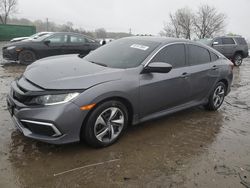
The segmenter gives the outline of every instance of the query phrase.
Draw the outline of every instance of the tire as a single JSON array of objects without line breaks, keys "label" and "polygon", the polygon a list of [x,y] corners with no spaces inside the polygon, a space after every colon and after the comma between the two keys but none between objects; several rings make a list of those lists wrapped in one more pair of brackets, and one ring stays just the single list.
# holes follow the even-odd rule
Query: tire
[{"label": "tire", "polygon": [[18,56],[18,59],[21,65],[22,64],[27,65],[33,63],[35,60],[36,62],[36,56],[34,52],[30,50],[24,50],[20,52]]},{"label": "tire", "polygon": [[121,136],[126,128],[128,124],[128,111],[125,105],[122,103],[118,101],[107,101],[97,106],[91,113],[86,122],[86,125],[83,125],[83,130],[81,134],[81,139],[84,139],[87,144],[93,147],[105,147],[110,145],[116,142]]},{"label": "tire", "polygon": [[240,53],[236,53],[233,58],[233,62],[235,66],[240,66],[242,64],[243,58],[241,54]]},{"label": "tire", "polygon": [[222,82],[218,82],[213,90],[213,91],[210,95],[208,99],[208,103],[205,106],[206,109],[212,111],[216,111],[222,104],[223,103],[226,92],[226,87],[224,83]]}]

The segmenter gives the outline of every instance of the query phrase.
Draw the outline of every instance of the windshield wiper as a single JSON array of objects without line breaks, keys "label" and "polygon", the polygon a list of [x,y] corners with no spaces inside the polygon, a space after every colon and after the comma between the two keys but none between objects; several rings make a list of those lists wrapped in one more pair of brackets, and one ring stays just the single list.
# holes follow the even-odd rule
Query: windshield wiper
[{"label": "windshield wiper", "polygon": [[106,64],[92,61],[88,61],[90,62],[101,66],[108,67]]},{"label": "windshield wiper", "polygon": [[[108,67],[106,64],[92,61],[88,61],[90,62],[101,66]],[[85,57],[86,56],[82,54],[78,54],[78,57],[81,58]]]}]

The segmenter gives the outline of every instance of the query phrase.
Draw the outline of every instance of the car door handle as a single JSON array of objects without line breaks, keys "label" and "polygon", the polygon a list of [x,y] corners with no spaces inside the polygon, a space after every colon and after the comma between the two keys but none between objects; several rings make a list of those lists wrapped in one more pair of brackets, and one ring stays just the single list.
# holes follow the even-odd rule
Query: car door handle
[{"label": "car door handle", "polygon": [[216,65],[212,66],[211,70],[212,69],[213,70],[217,70],[218,68]]},{"label": "car door handle", "polygon": [[183,74],[179,77],[183,78],[187,78],[190,74],[186,72],[182,73]]}]

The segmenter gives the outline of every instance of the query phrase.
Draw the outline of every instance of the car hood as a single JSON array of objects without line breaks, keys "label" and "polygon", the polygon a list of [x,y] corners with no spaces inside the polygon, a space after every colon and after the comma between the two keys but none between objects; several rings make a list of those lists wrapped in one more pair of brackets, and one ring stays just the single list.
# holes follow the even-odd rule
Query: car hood
[{"label": "car hood", "polygon": [[14,38],[10,41],[22,40],[27,39],[29,39],[29,37],[16,37],[18,38]]},{"label": "car hood", "polygon": [[44,89],[55,90],[85,89],[86,89],[99,84],[116,80],[121,79],[121,73],[124,72],[124,69],[115,69],[101,66],[87,61],[81,58],[75,54],[73,55],[68,55],[56,56],[43,59],[36,62],[28,66],[24,73],[24,77],[30,82]]},{"label": "car hood", "polygon": [[11,46],[15,46],[20,47],[30,45],[30,42],[35,42],[37,41],[30,39],[32,38],[26,38],[28,39],[21,40],[13,41],[10,43],[4,46],[6,48]]}]

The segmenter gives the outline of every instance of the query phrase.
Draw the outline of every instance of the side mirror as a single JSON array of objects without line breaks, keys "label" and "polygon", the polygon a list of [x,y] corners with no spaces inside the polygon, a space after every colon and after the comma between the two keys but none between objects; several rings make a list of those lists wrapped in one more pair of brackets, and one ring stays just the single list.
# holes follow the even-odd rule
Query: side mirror
[{"label": "side mirror", "polygon": [[154,62],[152,63],[151,63],[145,67],[144,68],[141,73],[166,73],[170,72],[172,68],[172,65],[169,64],[164,62]]},{"label": "side mirror", "polygon": [[211,44],[214,46],[219,44],[220,43],[216,41]]},{"label": "side mirror", "polygon": [[50,44],[50,40],[45,40],[44,43],[45,45],[49,45]]}]

